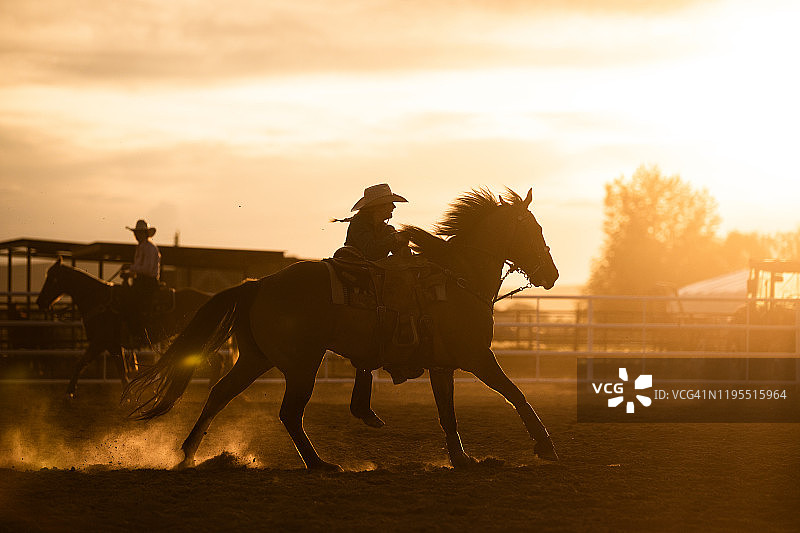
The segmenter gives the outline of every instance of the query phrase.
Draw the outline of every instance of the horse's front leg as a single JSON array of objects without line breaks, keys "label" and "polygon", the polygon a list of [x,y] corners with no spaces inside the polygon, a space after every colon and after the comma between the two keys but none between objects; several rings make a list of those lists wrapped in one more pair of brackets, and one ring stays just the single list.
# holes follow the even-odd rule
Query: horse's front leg
[{"label": "horse's front leg", "polygon": [[80,376],[90,363],[104,351],[103,349],[94,344],[90,343],[88,347],[77,362],[67,388],[66,394],[69,399],[75,399],[77,395],[77,383]]},{"label": "horse's front leg", "polygon": [[373,377],[371,370],[360,369],[356,368],[355,377],[350,406],[350,411],[353,416],[360,419],[367,425],[371,427],[379,428],[386,425],[376,414],[371,408],[371,397]]},{"label": "horse's front leg", "polygon": [[557,462],[558,457],[549,434],[543,423],[518,387],[509,379],[498,364],[491,350],[487,350],[489,356],[471,372],[488,386],[502,395],[507,401],[513,405],[523,422],[529,434],[536,442],[534,452],[541,458]]},{"label": "horse's front leg", "polygon": [[445,433],[447,447],[451,464],[455,467],[467,466],[477,462],[464,451],[457,428],[453,397],[454,388],[453,369],[435,368],[429,371],[431,384],[439,415],[440,424]]}]

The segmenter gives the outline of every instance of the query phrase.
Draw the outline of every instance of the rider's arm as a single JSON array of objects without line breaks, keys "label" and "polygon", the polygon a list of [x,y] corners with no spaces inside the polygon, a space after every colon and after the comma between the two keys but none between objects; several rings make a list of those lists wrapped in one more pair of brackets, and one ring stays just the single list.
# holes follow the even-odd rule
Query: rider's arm
[{"label": "rider's arm", "polygon": [[377,235],[373,227],[367,224],[359,223],[354,220],[348,229],[347,238],[345,244],[355,247],[361,251],[367,259],[376,260],[386,257],[395,245],[394,229],[390,227],[391,231],[381,235]]}]

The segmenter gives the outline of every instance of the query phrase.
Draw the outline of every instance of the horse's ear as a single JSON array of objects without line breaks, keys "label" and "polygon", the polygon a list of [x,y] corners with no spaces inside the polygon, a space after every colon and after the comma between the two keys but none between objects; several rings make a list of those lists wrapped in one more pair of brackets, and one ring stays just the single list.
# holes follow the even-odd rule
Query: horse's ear
[{"label": "horse's ear", "polygon": [[62,263],[62,257],[60,254],[57,258],[56,265],[59,265],[59,267]]},{"label": "horse's ear", "polygon": [[525,199],[524,200],[524,204],[525,208],[529,208],[528,207],[532,201],[533,198],[532,193],[532,188],[530,188]]}]

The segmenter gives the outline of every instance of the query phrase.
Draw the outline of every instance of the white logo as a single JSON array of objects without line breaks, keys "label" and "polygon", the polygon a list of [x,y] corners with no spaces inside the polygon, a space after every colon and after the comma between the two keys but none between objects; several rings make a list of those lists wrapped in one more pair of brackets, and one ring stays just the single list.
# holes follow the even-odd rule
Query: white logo
[{"label": "white logo", "polygon": [[[599,394],[601,389],[608,393],[612,392],[620,395],[612,398],[608,399],[608,407],[613,408],[619,406],[624,400],[622,383],[606,383],[604,384],[592,384],[596,394]],[[646,374],[642,374],[637,377],[634,383],[634,389],[639,390],[648,389],[652,387],[652,375]],[[646,407],[651,405],[652,399],[648,396],[636,394],[635,397],[642,405]],[[628,381],[627,369],[621,367],[619,370],[619,378],[624,382]],[[634,413],[636,404],[632,401],[626,401],[626,413]]]}]

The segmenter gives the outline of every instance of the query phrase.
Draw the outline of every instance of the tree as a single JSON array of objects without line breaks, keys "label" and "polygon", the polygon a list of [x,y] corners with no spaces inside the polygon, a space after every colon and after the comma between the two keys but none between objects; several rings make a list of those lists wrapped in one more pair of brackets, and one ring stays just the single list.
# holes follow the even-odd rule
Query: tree
[{"label": "tree", "polygon": [[765,234],[753,232],[745,233],[734,231],[730,232],[721,244],[721,254],[725,264],[730,266],[729,270],[744,268],[748,266],[750,260],[774,259],[793,260],[800,260],[800,229],[792,232],[779,232],[772,234]]},{"label": "tree", "polygon": [[774,236],[775,245],[774,254],[773,256],[781,259],[800,260],[800,227],[795,232],[781,232]]},{"label": "tree", "polygon": [[754,232],[746,233],[735,231],[731,231],[725,238],[721,245],[720,253],[726,265],[730,266],[729,270],[733,270],[747,268],[751,259],[759,260],[776,257],[776,245],[773,239],[769,236]]},{"label": "tree", "polygon": [[720,221],[716,202],[705,189],[695,190],[677,175],[666,176],[656,167],[641,166],[635,171],[630,180],[620,177],[607,185],[604,206],[604,224],[605,240],[600,258],[594,262],[588,288],[591,294],[652,294],[659,282],[667,282],[679,286],[724,272],[727,267],[719,252],[720,246],[716,236]]}]

